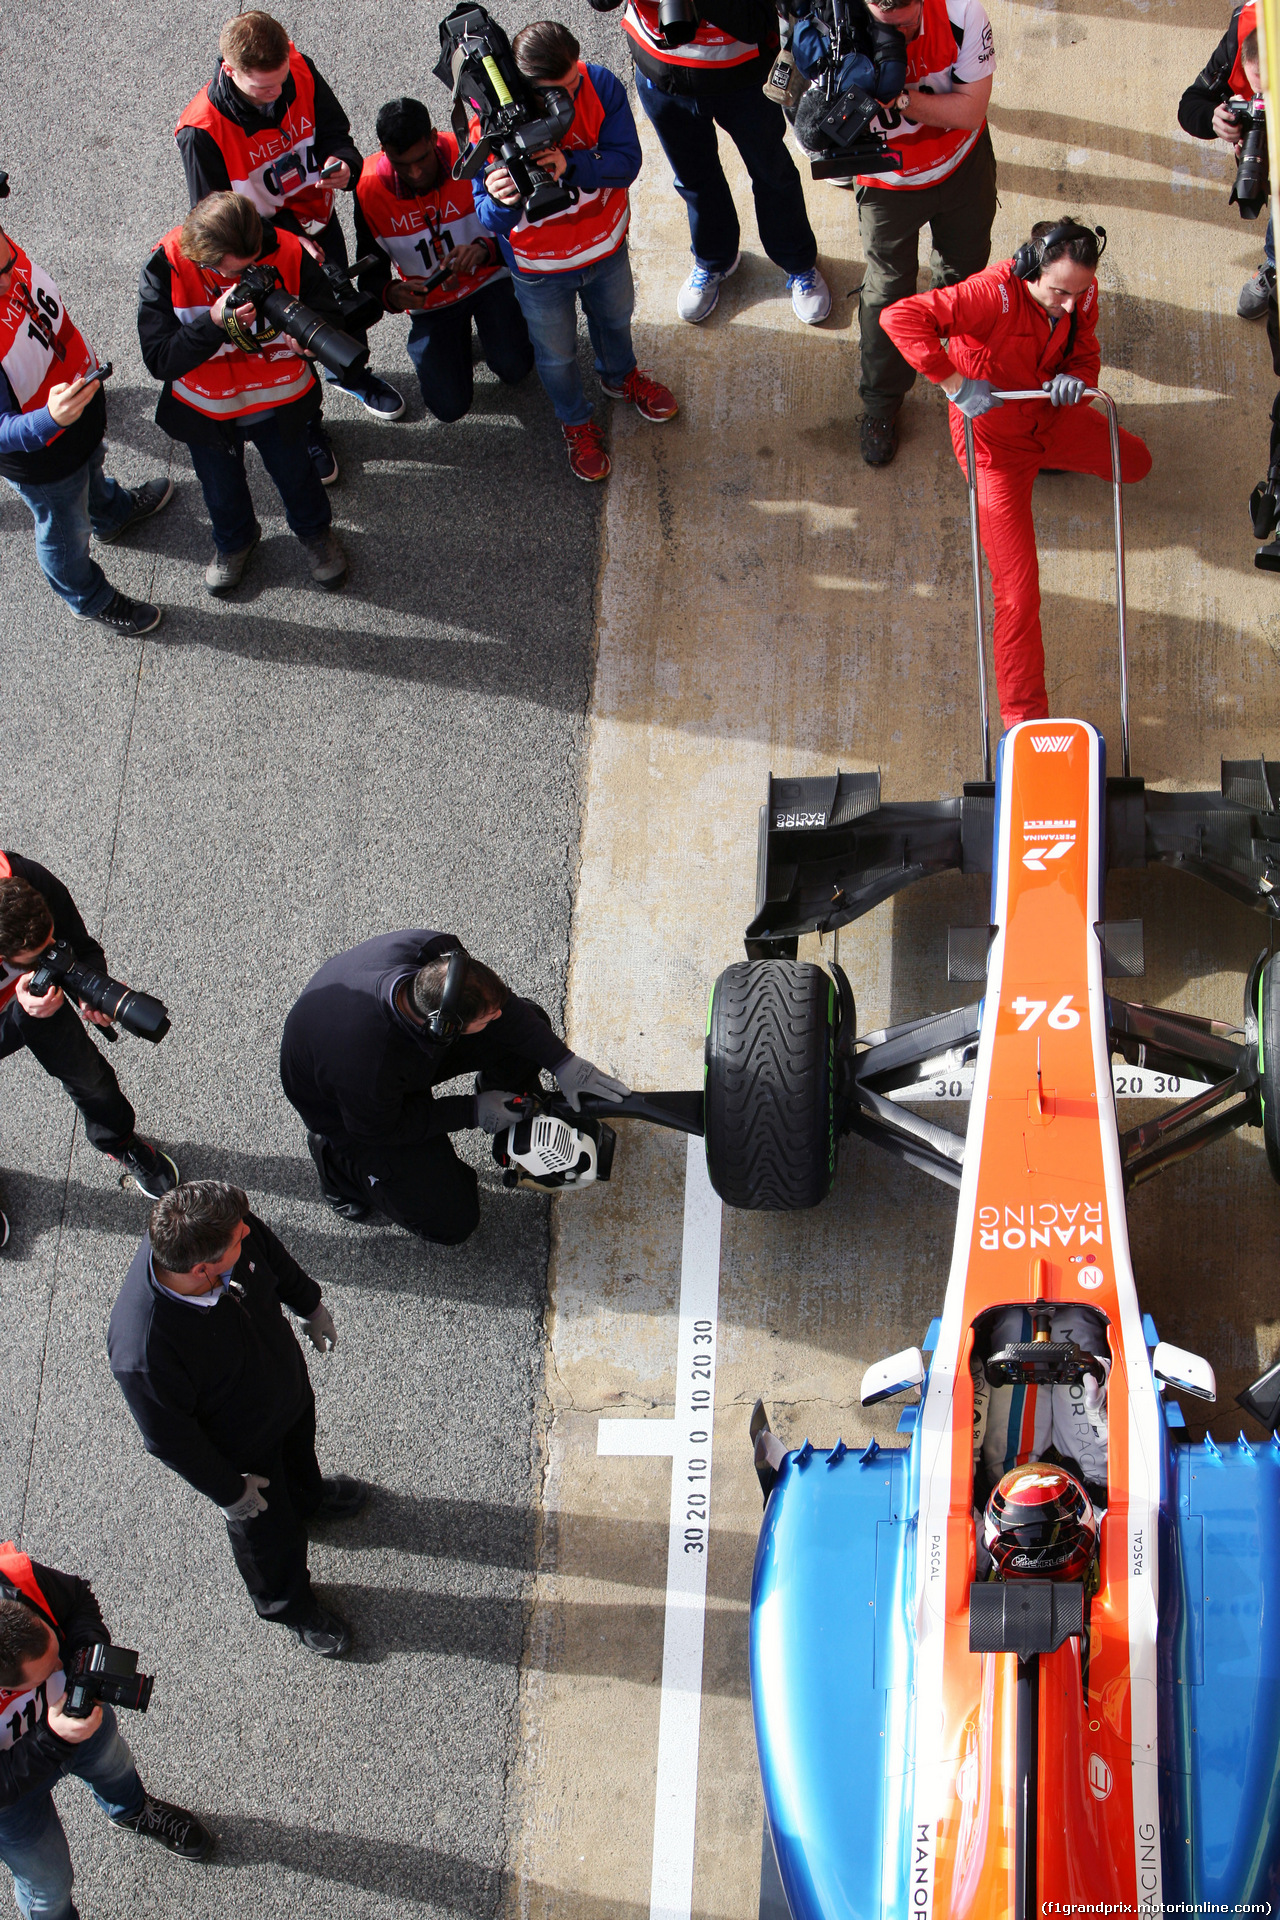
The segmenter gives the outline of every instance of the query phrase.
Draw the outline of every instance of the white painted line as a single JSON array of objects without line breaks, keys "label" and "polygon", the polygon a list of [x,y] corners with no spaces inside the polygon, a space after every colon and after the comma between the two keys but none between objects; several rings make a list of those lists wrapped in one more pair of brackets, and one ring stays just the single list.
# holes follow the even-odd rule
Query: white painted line
[{"label": "white painted line", "polygon": [[722,1207],[708,1180],[703,1139],[690,1135],[687,1155],[664,1640],[651,1889],[650,1920],[691,1920],[711,1471]]},{"label": "white painted line", "polygon": [[675,1421],[669,1418],[649,1419],[615,1418],[600,1418],[598,1425],[597,1456],[671,1457],[674,1449]]}]

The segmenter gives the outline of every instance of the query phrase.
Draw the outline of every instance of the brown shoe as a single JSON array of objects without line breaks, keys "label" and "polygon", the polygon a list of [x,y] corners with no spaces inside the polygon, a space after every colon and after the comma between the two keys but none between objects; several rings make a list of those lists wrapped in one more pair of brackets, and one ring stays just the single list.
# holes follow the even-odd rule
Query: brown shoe
[{"label": "brown shoe", "polygon": [[864,414],[860,421],[860,451],[865,463],[873,467],[885,467],[893,461],[898,447],[898,431],[896,418]]}]

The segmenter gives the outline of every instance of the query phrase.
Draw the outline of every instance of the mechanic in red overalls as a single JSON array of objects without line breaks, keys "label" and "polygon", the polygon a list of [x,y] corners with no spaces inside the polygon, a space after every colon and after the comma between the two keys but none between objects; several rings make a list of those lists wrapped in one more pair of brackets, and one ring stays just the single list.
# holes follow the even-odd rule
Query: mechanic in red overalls
[{"label": "mechanic in red overalls", "polygon": [[[992,575],[995,614],[993,648],[1003,726],[1047,716],[1037,551],[1031,504],[1034,479],[1043,468],[1112,477],[1106,416],[1082,401],[1086,388],[1096,386],[1100,367],[1096,267],[1106,233],[1069,220],[1038,223],[1016,256],[951,287],[909,297],[884,310],[880,323],[908,362],[942,387],[952,404],[949,423],[957,457],[965,473],[963,414],[974,420],[981,536]],[[1151,453],[1137,436],[1120,430],[1121,473],[1126,483],[1143,479],[1151,469]],[[993,390],[1044,388],[1052,402],[1005,403],[993,397]]]}]

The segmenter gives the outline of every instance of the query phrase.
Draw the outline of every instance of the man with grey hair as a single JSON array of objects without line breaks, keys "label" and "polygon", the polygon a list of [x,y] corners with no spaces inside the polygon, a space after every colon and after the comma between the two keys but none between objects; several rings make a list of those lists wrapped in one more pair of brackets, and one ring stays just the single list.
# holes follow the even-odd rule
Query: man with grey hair
[{"label": "man with grey hair", "polygon": [[220,1181],[181,1183],[155,1203],[145,1235],[111,1315],[108,1334],[109,1363],[143,1437],[144,1447],[222,1509],[234,1558],[259,1616],[291,1627],[304,1648],[329,1658],[347,1651],[350,1628],[312,1592],[307,1563],[307,1521],[343,1517],[356,1513],[367,1495],[362,1483],[346,1476],[322,1477],[315,1450],[315,1402],[302,1350],[282,1311],[282,1302],[300,1319],[319,1353],[336,1346],[337,1332],[317,1286],[268,1227],[251,1212],[245,1192]]}]

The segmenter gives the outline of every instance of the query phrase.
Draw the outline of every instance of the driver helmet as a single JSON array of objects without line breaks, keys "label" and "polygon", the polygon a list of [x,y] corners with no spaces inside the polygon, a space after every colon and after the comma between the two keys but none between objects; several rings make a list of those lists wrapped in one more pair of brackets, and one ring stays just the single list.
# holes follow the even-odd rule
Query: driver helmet
[{"label": "driver helmet", "polygon": [[988,1499],[983,1518],[983,1543],[993,1562],[997,1576],[1004,1579],[1039,1578],[1072,1581],[1084,1579],[1098,1548],[1098,1521],[1082,1482],[1062,1466],[1045,1462],[1034,1462],[1013,1468],[1002,1477]]}]

